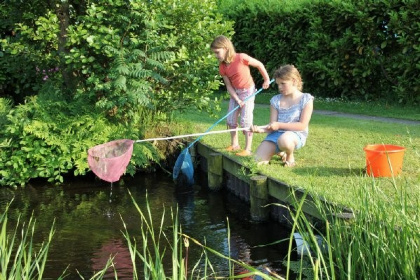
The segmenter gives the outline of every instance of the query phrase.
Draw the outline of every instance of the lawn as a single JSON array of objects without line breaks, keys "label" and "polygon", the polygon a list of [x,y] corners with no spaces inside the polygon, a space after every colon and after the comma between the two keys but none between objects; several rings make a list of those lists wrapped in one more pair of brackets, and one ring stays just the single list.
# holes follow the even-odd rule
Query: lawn
[{"label": "lawn", "polygon": [[[357,209],[364,203],[360,200],[361,192],[366,189],[365,186],[374,184],[381,190],[384,197],[391,203],[395,200],[407,199],[407,203],[412,205],[413,212],[416,212],[420,199],[420,125],[405,125],[376,121],[355,119],[343,117],[318,114],[314,113],[310,123],[310,130],[307,145],[296,153],[297,166],[293,168],[284,168],[278,157],[274,157],[269,166],[262,166],[258,168],[259,172],[278,179],[289,185],[303,188],[307,190],[313,195],[321,196],[333,202]],[[369,144],[383,144],[401,145],[406,148],[403,166],[403,172],[395,178],[373,178],[365,175],[365,154],[363,148]],[[186,112],[175,116],[176,122],[186,128],[185,132],[203,132],[226,114],[227,106],[225,101],[217,117],[211,117],[207,114],[196,111]],[[221,151],[230,144],[230,134],[206,135],[201,141]],[[269,117],[269,110],[267,105],[257,104],[254,114],[254,124],[261,125],[267,124]],[[266,134],[255,134],[253,144],[254,152]],[[221,130],[226,129],[224,120],[212,130]],[[246,164],[249,160],[237,157]],[[242,146],[244,138],[241,133],[240,138]],[[402,193],[407,194],[401,198]]]},{"label": "lawn", "polygon": [[[401,106],[401,104],[395,103],[394,104],[369,101],[368,102],[352,101],[345,101],[344,99],[336,98],[325,98],[317,97],[314,102],[314,107],[319,110],[328,110],[346,113],[350,113],[381,117],[385,117],[420,121],[420,107],[415,105],[409,105]],[[270,91],[264,92],[256,97],[256,103],[263,104],[268,104],[271,97],[277,93],[272,90]]]}]

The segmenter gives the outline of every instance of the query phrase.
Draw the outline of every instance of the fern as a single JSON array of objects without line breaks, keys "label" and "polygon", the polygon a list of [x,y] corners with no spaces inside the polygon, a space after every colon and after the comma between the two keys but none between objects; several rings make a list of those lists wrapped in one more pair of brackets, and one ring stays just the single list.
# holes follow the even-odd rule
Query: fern
[{"label": "fern", "polygon": [[[4,160],[0,161],[0,185],[17,186],[26,184],[32,178],[42,177],[52,182],[61,183],[65,175],[71,172],[75,175],[83,175],[90,170],[87,164],[87,150],[96,145],[116,139],[125,138],[137,138],[138,131],[132,127],[119,124],[112,124],[100,113],[87,109],[85,105],[77,106],[68,106],[66,101],[59,102],[55,100],[51,101],[44,96],[41,98],[32,98],[24,105],[18,106],[7,115],[8,122],[4,131],[4,137],[9,138],[10,142],[5,140],[0,151],[0,155]],[[152,146],[145,150],[146,155],[138,157],[139,165],[134,160],[132,169],[136,170],[135,166],[144,166],[160,159],[159,155]],[[61,112],[55,108],[67,108]],[[81,104],[76,99],[75,104]]]}]

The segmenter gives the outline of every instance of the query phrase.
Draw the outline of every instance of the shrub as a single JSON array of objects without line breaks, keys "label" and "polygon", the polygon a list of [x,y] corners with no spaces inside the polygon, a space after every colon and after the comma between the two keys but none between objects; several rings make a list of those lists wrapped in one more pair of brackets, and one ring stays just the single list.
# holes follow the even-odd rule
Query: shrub
[{"label": "shrub", "polygon": [[420,83],[416,76],[420,63],[420,51],[416,38],[418,38],[418,23],[420,16],[419,1],[401,1],[391,0],[373,1],[369,0],[361,1],[290,1],[286,0],[281,2],[268,0],[266,5],[256,5],[257,1],[250,0],[246,1],[232,1],[222,4],[221,9],[229,19],[235,21],[235,33],[233,40],[238,50],[248,53],[265,63],[269,72],[284,64],[294,64],[301,70],[305,84],[304,89],[319,96],[357,100],[381,100],[403,104],[418,104],[420,100]]},{"label": "shrub", "polygon": [[[158,115],[170,113],[175,109],[182,109],[192,106],[202,109],[212,110],[217,106],[210,98],[212,91],[218,88],[220,81],[217,71],[217,63],[210,53],[209,44],[216,35],[232,33],[232,23],[224,20],[216,11],[215,1],[206,0],[185,1],[181,0],[137,1],[128,2],[119,0],[110,2],[96,1],[71,5],[66,1],[58,3],[54,13],[47,10],[41,15],[34,13],[26,14],[33,21],[15,22],[15,36],[6,35],[2,42],[2,54],[9,63],[0,68],[0,79],[7,74],[13,76],[36,75],[36,66],[41,71],[52,69],[59,69],[56,81],[41,76],[37,83],[28,94],[36,93],[46,83],[54,83],[60,90],[70,96],[83,95],[88,102],[104,111],[109,117],[121,121],[136,121],[138,111],[149,109],[149,114]],[[11,61],[22,58],[22,65],[12,67]],[[29,83],[21,79],[18,83],[27,90]],[[24,69],[25,75],[21,75],[19,69]],[[26,5],[22,9],[29,9]]]},{"label": "shrub", "polygon": [[[8,141],[8,145],[0,150],[0,185],[16,186],[23,185],[33,178],[45,178],[52,182],[63,182],[65,174],[71,172],[75,175],[85,175],[88,170],[87,157],[87,150],[99,143],[107,142],[111,139],[138,137],[139,129],[113,124],[107,120],[103,114],[97,111],[92,111],[83,99],[66,102],[57,91],[55,95],[32,97],[28,99],[27,103],[16,107],[8,113],[7,118],[8,122],[4,125],[0,143]],[[133,158],[135,158],[127,172],[133,174],[137,166],[149,165],[151,161],[158,161],[160,156],[152,145],[143,145],[136,149]]]}]

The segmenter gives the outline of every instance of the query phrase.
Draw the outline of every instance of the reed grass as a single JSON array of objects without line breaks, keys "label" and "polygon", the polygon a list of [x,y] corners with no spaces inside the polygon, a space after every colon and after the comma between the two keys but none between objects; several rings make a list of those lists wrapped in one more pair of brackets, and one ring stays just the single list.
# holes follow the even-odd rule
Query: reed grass
[{"label": "reed grass", "polygon": [[[321,220],[316,223],[302,212],[302,205],[306,203],[305,196],[294,196],[294,203],[290,205],[276,205],[280,207],[285,207],[290,211],[292,224],[290,237],[277,242],[289,242],[288,253],[284,261],[286,268],[286,275],[281,276],[268,269],[264,272],[245,263],[231,258],[229,249],[227,256],[209,247],[195,237],[184,234],[178,220],[178,212],[171,210],[169,222],[164,211],[160,220],[153,220],[152,212],[146,198],[146,205],[139,206],[130,194],[140,218],[139,226],[141,234],[135,235],[128,231],[124,220],[122,233],[128,245],[133,266],[133,279],[170,279],[175,280],[198,279],[241,279],[245,277],[269,280],[292,279],[419,279],[420,269],[420,229],[419,215],[408,215],[411,205],[407,203],[408,193],[402,190],[397,197],[387,197],[373,179],[371,184],[365,184],[359,194],[364,202],[364,208],[355,213],[355,219],[348,221],[329,215],[335,211],[316,198],[313,202],[323,215]],[[34,244],[35,221],[31,218],[27,225],[17,226],[11,234],[7,233],[7,206],[5,212],[0,215],[0,279],[42,279],[47,259],[49,246],[54,234],[53,226],[46,241],[39,246]],[[310,247],[307,255],[302,254],[298,260],[293,260],[292,255],[296,249],[294,235],[298,231]],[[109,278],[108,270],[113,269],[114,278],[118,280],[118,274],[114,267],[113,256],[111,256],[102,270],[97,272],[89,279],[94,280]],[[217,271],[210,260],[210,255],[227,260],[229,270],[223,272]],[[193,260],[189,253],[191,249],[201,250],[201,255]],[[393,208],[394,213],[385,210],[390,204],[399,206]],[[239,268],[247,273],[235,275]],[[420,210],[420,200],[417,200],[416,208]],[[21,237],[17,238],[20,227]],[[168,256],[171,262],[164,261]],[[230,239],[230,230],[227,237]],[[269,246],[275,243],[260,246]]]},{"label": "reed grass", "polygon": [[[349,222],[338,218],[329,216],[330,209],[320,201],[315,201],[318,208],[324,215],[323,223],[324,227],[315,228],[312,222],[303,214],[302,209],[304,198],[295,201],[292,207],[287,206],[292,214],[293,224],[290,240],[292,242],[294,232],[299,232],[308,243],[311,249],[308,256],[302,255],[300,261],[296,262],[291,261],[290,255],[292,247],[290,245],[288,258],[285,264],[288,268],[286,278],[289,279],[289,268],[296,267],[295,271],[301,280],[304,271],[311,270],[310,279],[419,279],[420,273],[420,227],[419,216],[408,215],[407,193],[402,191],[397,199],[385,197],[383,191],[373,182],[369,185],[365,185],[360,194],[364,202],[363,210],[357,212],[354,219]],[[397,213],[390,213],[387,209],[390,203],[399,206],[392,209]],[[417,201],[417,209],[420,209],[420,202]],[[321,235],[321,244],[317,241]]]},{"label": "reed grass", "polygon": [[[127,231],[127,228],[123,220],[125,230],[123,234],[127,242],[133,265],[133,279],[153,279],[157,280],[166,279],[178,280],[193,279],[241,279],[245,277],[258,276],[265,280],[285,279],[274,273],[268,275],[253,267],[243,262],[231,258],[230,253],[230,232],[228,229],[228,257],[209,247],[204,243],[193,237],[184,234],[179,224],[177,211],[171,210],[170,222],[171,226],[167,228],[165,220],[165,213],[163,212],[161,220],[158,221],[159,229],[155,231],[157,221],[153,221],[150,207],[147,201],[145,207],[141,208],[130,194],[133,203],[140,217],[141,236],[139,241]],[[227,260],[228,264],[227,274],[216,270],[210,259],[210,255]],[[188,251],[193,248],[202,252],[198,259],[191,259]],[[235,271],[238,266],[247,271],[247,273],[239,275],[235,275]],[[167,254],[170,256],[170,269],[164,266],[164,260]],[[137,269],[138,265],[142,265],[142,271]]]},{"label": "reed grass", "polygon": [[[159,229],[155,232],[156,225],[152,218],[150,206],[147,202],[143,211],[129,193],[140,217],[141,238],[138,242],[127,230],[126,224],[123,222],[125,230],[123,234],[127,242],[130,253],[134,271],[133,270],[134,279],[171,279],[175,280],[188,279],[205,279],[210,276],[213,277],[217,274],[205,252],[201,256],[198,260],[195,260],[191,265],[188,252],[190,248],[190,243],[188,238],[182,234],[182,230],[179,224],[177,211],[171,211],[171,223],[170,230],[165,231],[164,228],[167,228],[165,221],[165,211],[163,212],[161,220],[159,222]],[[167,256],[167,253],[170,257],[171,265],[170,269],[164,266],[164,260]],[[143,266],[141,271],[137,269],[140,263]],[[171,236],[168,232],[172,232]]]},{"label": "reed grass", "polygon": [[8,231],[8,219],[7,214],[10,206],[10,202],[6,207],[4,212],[0,216],[0,279],[26,279],[30,280],[35,279],[42,279],[52,238],[55,232],[53,224],[46,241],[37,248],[34,243],[35,221],[32,216],[27,223],[22,223],[19,217],[14,230],[10,234]]},{"label": "reed grass", "polygon": [[[160,222],[160,230],[155,233],[149,206],[146,204],[146,210],[141,210],[133,199],[141,217],[142,239],[143,249],[138,248],[126,230],[124,235],[130,247],[130,251],[144,263],[144,279],[240,279],[244,277],[259,277],[259,279],[295,279],[296,275],[298,279],[418,279],[420,271],[420,257],[419,248],[420,244],[419,217],[406,214],[411,206],[407,204],[407,192],[401,192],[399,198],[387,198],[373,180],[371,184],[366,184],[360,194],[364,202],[364,209],[355,213],[355,218],[350,221],[341,219],[329,214],[335,211],[320,200],[315,199],[314,203],[324,216],[316,227],[314,221],[303,214],[302,207],[306,202],[305,197],[296,196],[293,205],[277,205],[281,207],[285,207],[290,211],[292,219],[290,238],[278,242],[289,242],[289,248],[287,258],[283,261],[287,268],[285,277],[271,272],[265,273],[241,261],[235,260],[230,257],[230,253],[226,256],[214,250],[196,238],[184,234],[179,226],[176,212],[172,212],[171,216],[172,224],[172,240],[162,229],[164,225],[164,216]],[[300,259],[296,261],[292,260],[292,253],[296,249],[294,245],[295,240],[293,236],[294,232],[299,232],[308,244],[310,249],[307,255],[301,255]],[[211,264],[209,254],[227,260],[229,275],[221,275]],[[188,251],[194,244],[203,250],[200,260],[189,260]],[[171,251],[172,265],[171,271],[166,271],[162,261],[167,250]],[[395,209],[399,216],[383,210],[390,204],[399,205]],[[235,267],[247,271],[245,274],[235,275]],[[163,238],[166,247],[159,246]],[[419,200],[416,205],[420,208]],[[137,259],[133,258],[133,265]],[[189,266],[190,261],[193,265]]]}]

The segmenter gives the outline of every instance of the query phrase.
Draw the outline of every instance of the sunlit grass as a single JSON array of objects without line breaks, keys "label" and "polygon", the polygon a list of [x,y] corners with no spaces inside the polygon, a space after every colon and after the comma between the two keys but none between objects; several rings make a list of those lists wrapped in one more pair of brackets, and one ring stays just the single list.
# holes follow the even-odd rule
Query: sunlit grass
[{"label": "sunlit grass", "polygon": [[[359,194],[362,187],[374,180],[376,185],[389,197],[396,197],[404,188],[410,194],[407,203],[411,204],[420,198],[420,125],[403,125],[395,123],[391,123],[314,114],[310,123],[309,136],[306,146],[296,152],[297,167],[293,168],[283,168],[278,157],[274,157],[270,165],[260,167],[259,172],[280,180],[292,186],[300,187],[333,202],[358,209],[362,203]],[[406,147],[402,173],[394,178],[372,178],[365,175],[365,153],[363,149],[367,144],[392,144]],[[217,120],[203,113],[194,111],[184,113],[176,117],[176,123],[189,130],[187,132],[203,132]],[[201,141],[224,153],[224,148],[230,144],[230,134],[209,135],[203,137]],[[254,124],[263,125],[268,123],[269,111],[267,107],[257,105],[254,114]],[[254,134],[253,147],[253,152],[264,138],[266,134]],[[226,104],[222,104],[222,110],[219,114],[219,119],[226,114]],[[226,129],[224,121],[213,130],[221,130]],[[244,137],[240,133],[239,138],[243,146]],[[237,157],[237,159],[246,163],[246,159]]]},{"label": "sunlit grass", "polygon": [[[397,103],[391,103],[367,101],[366,102],[345,100],[341,98],[326,98],[315,96],[314,103],[314,110],[325,110],[346,113],[357,114],[380,117],[386,117],[400,119],[420,121],[420,110],[419,106],[402,105]],[[270,99],[278,92],[272,91],[267,91],[257,96],[255,101],[257,104],[266,105],[270,103]]]}]

